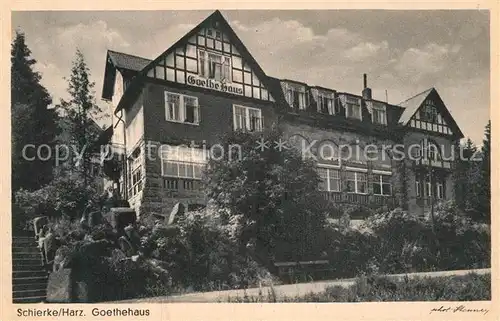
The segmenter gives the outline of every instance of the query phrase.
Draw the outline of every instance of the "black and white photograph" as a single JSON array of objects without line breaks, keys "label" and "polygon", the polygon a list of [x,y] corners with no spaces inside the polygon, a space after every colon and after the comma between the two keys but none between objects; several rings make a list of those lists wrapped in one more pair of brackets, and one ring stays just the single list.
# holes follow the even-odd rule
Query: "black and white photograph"
[{"label": "black and white photograph", "polygon": [[[11,217],[12,303],[22,308],[22,304],[107,303],[112,309],[94,309],[86,317],[150,317],[150,309],[127,306],[134,303],[269,303],[436,302],[429,314],[481,317],[491,312],[470,303],[492,300],[490,62],[490,10],[225,10],[171,10],[117,11],[12,11],[10,44],[11,128]],[[18,318],[38,317],[31,309],[18,309]]]}]

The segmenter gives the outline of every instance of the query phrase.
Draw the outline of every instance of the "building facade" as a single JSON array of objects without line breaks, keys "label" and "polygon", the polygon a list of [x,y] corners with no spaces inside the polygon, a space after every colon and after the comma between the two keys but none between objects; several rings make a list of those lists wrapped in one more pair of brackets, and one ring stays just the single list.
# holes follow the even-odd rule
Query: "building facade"
[{"label": "building facade", "polygon": [[220,142],[220,137],[226,133],[237,130],[258,132],[275,125],[282,127],[289,146],[298,148],[316,161],[318,172],[322,180],[319,188],[328,200],[338,203],[351,203],[369,207],[400,206],[419,215],[437,200],[453,199],[453,152],[463,135],[435,89],[431,88],[397,105],[373,99],[365,74],[360,94],[339,92],[334,89],[310,85],[300,82],[272,77],[266,74],[252,56],[219,11],[216,11],[155,59],[151,60],[113,51],[107,52],[102,98],[109,103],[112,113],[113,125],[107,133],[111,132],[110,145],[122,155],[124,167],[118,185],[121,193],[139,213],[166,215],[175,203],[182,202],[189,206],[207,203],[199,181],[207,159],[203,151]]}]

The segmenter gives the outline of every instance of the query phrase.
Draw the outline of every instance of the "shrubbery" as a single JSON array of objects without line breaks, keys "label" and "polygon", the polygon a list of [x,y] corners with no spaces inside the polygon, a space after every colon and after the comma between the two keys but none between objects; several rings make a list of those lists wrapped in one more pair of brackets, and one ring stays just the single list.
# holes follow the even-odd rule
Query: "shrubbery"
[{"label": "shrubbery", "polygon": [[35,191],[20,190],[15,193],[15,203],[18,209],[30,217],[40,216],[78,218],[82,213],[82,211],[89,203],[96,204],[100,203],[100,196],[95,188],[92,184],[85,184],[83,180],[69,177],[57,176],[54,180],[47,185]]},{"label": "shrubbery", "polygon": [[459,211],[452,202],[437,205],[434,214],[434,220],[429,213],[426,217],[418,217],[400,209],[373,215],[359,228],[329,227],[325,236],[325,249],[328,255],[333,270],[332,274],[337,277],[343,277],[354,276],[360,273],[382,273],[386,274],[407,272],[480,268],[490,267],[490,232],[488,226],[474,223]]}]

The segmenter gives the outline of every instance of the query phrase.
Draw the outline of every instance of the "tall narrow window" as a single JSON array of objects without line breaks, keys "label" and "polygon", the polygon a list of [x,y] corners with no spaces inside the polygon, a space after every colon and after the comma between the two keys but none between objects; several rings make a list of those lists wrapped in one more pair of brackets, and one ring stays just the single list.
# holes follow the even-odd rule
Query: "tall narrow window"
[{"label": "tall narrow window", "polygon": [[180,95],[170,93],[166,93],[166,119],[172,121],[180,121]]},{"label": "tall narrow window", "polygon": [[205,51],[200,50],[198,53],[199,57],[199,74],[201,77],[205,77],[206,62]]},{"label": "tall narrow window", "polygon": [[372,119],[373,123],[378,124],[386,125],[387,124],[386,111],[384,107],[374,107],[372,111]]},{"label": "tall narrow window", "polygon": [[352,97],[347,96],[346,99],[346,115],[348,118],[352,118],[362,120],[361,107],[359,100],[359,99]]},{"label": "tall narrow window", "polygon": [[421,190],[420,181],[417,179],[415,183],[416,195],[417,197],[421,197]]},{"label": "tall narrow window", "polygon": [[199,123],[199,109],[198,102],[197,98],[185,96],[184,98],[185,112],[185,122],[192,123],[196,124]]},{"label": "tall narrow window", "polygon": [[318,111],[322,113],[327,114],[333,115],[335,113],[333,107],[333,99],[327,96],[322,95],[318,95]]},{"label": "tall narrow window", "polygon": [[222,56],[211,53],[208,53],[208,67],[209,65],[208,74],[208,78],[219,80],[222,79]]},{"label": "tall narrow window", "polygon": [[223,56],[224,61],[223,62],[222,79],[227,81],[231,82],[231,73],[230,62],[230,58],[225,56]]},{"label": "tall narrow window", "polygon": [[306,107],[306,105],[305,92],[293,88],[289,88],[286,93],[286,99],[289,104],[292,108],[304,110]]},{"label": "tall narrow window", "polygon": [[444,182],[442,181],[438,181],[436,185],[436,195],[437,199],[441,199],[440,200],[445,198],[444,191]]}]

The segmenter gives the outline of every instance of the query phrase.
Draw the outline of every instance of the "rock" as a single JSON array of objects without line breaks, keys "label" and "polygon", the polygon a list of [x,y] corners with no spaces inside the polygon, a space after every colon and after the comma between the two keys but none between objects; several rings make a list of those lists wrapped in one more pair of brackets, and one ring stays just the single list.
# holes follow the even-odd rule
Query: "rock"
[{"label": "rock", "polygon": [[56,250],[53,267],[53,271],[55,272],[66,268],[70,268],[73,261],[73,255],[70,248],[67,246],[61,246]]},{"label": "rock", "polygon": [[100,211],[96,211],[89,213],[87,223],[90,228],[92,228],[98,225],[103,224],[103,219],[102,215]]},{"label": "rock", "polygon": [[118,233],[122,233],[124,228],[128,225],[136,222],[137,216],[135,210],[131,208],[112,208],[109,212],[104,215],[104,217]]},{"label": "rock", "polygon": [[94,302],[93,301],[89,293],[89,284],[85,281],[76,281],[74,285],[74,298],[73,302],[79,302],[83,303]]},{"label": "rock", "polygon": [[107,256],[110,254],[110,250],[112,246],[112,245],[108,240],[102,239],[104,240],[97,240],[93,242],[82,244],[81,249],[82,253],[85,253],[90,256],[99,256],[97,257]]},{"label": "rock", "polygon": [[125,254],[122,250],[118,249],[114,249],[111,254],[113,261],[119,261],[123,260],[127,258]]},{"label": "rock", "polygon": [[122,236],[123,237],[120,237],[118,241],[120,249],[127,257],[130,257],[136,253],[136,250],[127,238]]},{"label": "rock", "polygon": [[134,247],[137,247],[140,243],[140,237],[137,231],[134,226],[130,225],[129,225],[124,228],[124,232],[128,239]]},{"label": "rock", "polygon": [[49,277],[47,287],[47,292],[46,301],[49,303],[68,303],[72,302],[73,278],[73,270],[67,268],[58,271],[52,272]]},{"label": "rock", "polygon": [[184,204],[180,203],[176,203],[173,208],[170,214],[166,219],[166,224],[169,225],[173,224],[177,216],[181,216],[184,215],[185,209],[185,208]]},{"label": "rock", "polygon": [[139,260],[140,256],[138,255],[135,255],[131,256],[132,263],[133,262],[137,262]]}]

